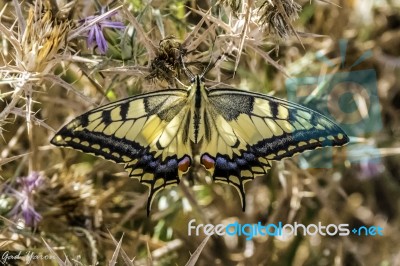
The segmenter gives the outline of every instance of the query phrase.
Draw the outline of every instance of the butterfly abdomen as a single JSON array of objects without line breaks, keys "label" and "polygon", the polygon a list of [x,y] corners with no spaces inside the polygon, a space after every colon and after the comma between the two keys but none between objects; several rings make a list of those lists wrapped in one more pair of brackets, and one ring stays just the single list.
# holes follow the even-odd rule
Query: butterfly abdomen
[{"label": "butterfly abdomen", "polygon": [[197,143],[199,142],[199,129],[201,121],[202,116],[201,115],[202,98],[201,89],[202,89],[199,77],[197,75],[196,80],[195,94],[194,105],[193,121],[194,131],[194,142]]}]

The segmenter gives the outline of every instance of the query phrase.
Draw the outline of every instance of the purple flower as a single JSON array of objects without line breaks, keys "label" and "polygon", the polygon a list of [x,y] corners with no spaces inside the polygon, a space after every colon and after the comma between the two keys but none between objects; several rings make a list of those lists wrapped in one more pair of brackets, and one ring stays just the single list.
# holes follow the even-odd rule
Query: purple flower
[{"label": "purple flower", "polygon": [[380,174],[384,172],[384,166],[381,161],[367,159],[365,160],[360,161],[359,166],[359,173],[358,175],[360,179],[369,179],[375,177]]},{"label": "purple flower", "polygon": [[19,184],[19,189],[17,190],[8,186],[5,187],[6,193],[17,200],[15,205],[9,214],[10,216],[19,217],[23,218],[27,226],[36,226],[38,222],[42,219],[42,216],[36,211],[34,207],[33,194],[35,189],[36,189],[43,183],[44,179],[38,172],[32,172],[29,176],[23,177],[19,177],[17,180],[17,184]]},{"label": "purple flower", "polygon": [[80,23],[89,24],[87,31],[88,31],[87,45],[89,48],[93,47],[97,44],[100,54],[105,54],[108,48],[108,45],[103,33],[103,28],[124,29],[125,25],[121,22],[116,22],[109,20],[110,17],[116,14],[116,11],[104,13],[102,10],[103,15],[94,16],[90,16],[83,20],[82,19]]}]

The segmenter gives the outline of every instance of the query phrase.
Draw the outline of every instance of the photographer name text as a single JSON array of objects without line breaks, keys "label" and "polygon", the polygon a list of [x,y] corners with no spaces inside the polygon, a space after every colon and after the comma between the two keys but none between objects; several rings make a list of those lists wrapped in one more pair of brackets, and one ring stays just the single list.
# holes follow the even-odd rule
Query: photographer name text
[{"label": "photographer name text", "polygon": [[2,255],[1,257],[1,261],[0,262],[5,264],[6,266],[8,261],[17,260],[25,260],[25,264],[28,265],[32,263],[32,261],[37,260],[53,260],[56,258],[52,255],[48,255],[38,254],[31,251],[24,252],[20,251],[19,252],[19,253],[14,254],[14,252],[5,251]]}]

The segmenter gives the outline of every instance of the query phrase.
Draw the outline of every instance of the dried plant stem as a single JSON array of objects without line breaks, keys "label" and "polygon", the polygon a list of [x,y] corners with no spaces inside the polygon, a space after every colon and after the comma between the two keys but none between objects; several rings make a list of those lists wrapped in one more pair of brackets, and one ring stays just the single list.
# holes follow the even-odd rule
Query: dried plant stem
[{"label": "dried plant stem", "polygon": [[240,43],[238,51],[238,55],[236,59],[235,67],[234,68],[234,72],[235,74],[239,65],[241,54],[243,50],[244,45],[247,35],[247,33],[250,21],[250,16],[252,9],[253,4],[253,0],[248,0],[247,2],[247,6],[244,7],[244,10],[246,10],[245,16],[245,20],[244,25],[242,31],[240,35]]},{"label": "dried plant stem", "polygon": [[29,165],[28,172],[30,175],[34,169],[34,160],[36,152],[35,153],[35,148],[33,135],[32,126],[31,116],[32,104],[32,91],[31,89],[32,85],[28,83],[27,86],[29,87],[26,91],[25,89],[26,103],[26,116],[27,132],[28,136],[30,153],[29,156]]},{"label": "dried plant stem", "polygon": [[210,218],[206,215],[199,205],[193,194],[189,188],[188,185],[185,184],[185,182],[181,182],[179,185],[185,197],[186,198],[187,198],[190,203],[196,210],[199,215],[200,213],[200,215],[202,219],[205,223],[211,223],[211,222]]},{"label": "dried plant stem", "polygon": [[92,265],[96,265],[98,263],[98,259],[97,257],[98,251],[96,247],[96,240],[90,231],[82,227],[73,227],[74,231],[75,231],[78,233],[83,234],[83,236],[85,236],[91,249],[91,259]]},{"label": "dried plant stem", "polygon": [[25,78],[23,76],[23,80],[16,85],[12,98],[11,102],[8,104],[6,106],[2,112],[0,114],[0,121],[2,121],[6,119],[11,112],[12,110],[17,104],[21,96],[25,89],[26,81],[27,81],[29,77]]},{"label": "dried plant stem", "polygon": [[145,46],[149,56],[151,59],[155,58],[157,50],[157,47],[144,31],[140,24],[137,20],[132,14],[125,6],[121,10],[122,12],[126,17],[135,29],[138,35],[138,38],[143,44]]},{"label": "dried plant stem", "polygon": [[13,0],[13,2],[15,9],[16,15],[18,19],[18,22],[21,32],[24,33],[26,28],[26,22],[22,14],[21,5],[22,4],[19,4],[17,0]]},{"label": "dried plant stem", "polygon": [[12,137],[8,142],[6,147],[3,147],[0,153],[0,158],[5,158],[9,156],[9,154],[11,154],[12,149],[16,144],[19,140],[21,136],[25,130],[25,126],[24,125],[20,127],[19,127]]},{"label": "dried plant stem", "polygon": [[282,15],[287,24],[290,28],[290,29],[296,37],[300,43],[304,50],[305,48],[299,36],[291,23],[291,21],[287,14],[281,1],[274,1],[277,6],[278,9],[280,14]]}]

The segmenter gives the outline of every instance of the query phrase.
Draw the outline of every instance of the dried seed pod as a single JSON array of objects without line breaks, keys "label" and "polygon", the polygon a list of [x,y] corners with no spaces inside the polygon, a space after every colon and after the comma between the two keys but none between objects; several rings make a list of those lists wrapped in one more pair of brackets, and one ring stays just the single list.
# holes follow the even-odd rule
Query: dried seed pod
[{"label": "dried seed pod", "polygon": [[174,36],[169,36],[164,39],[160,41],[157,51],[156,57],[152,60],[150,74],[146,76],[147,80],[157,81],[156,80],[164,81],[164,80],[168,82],[168,84],[173,84],[175,78],[180,76],[181,70],[183,67],[181,63],[181,58],[183,58],[187,52],[177,40]]}]

